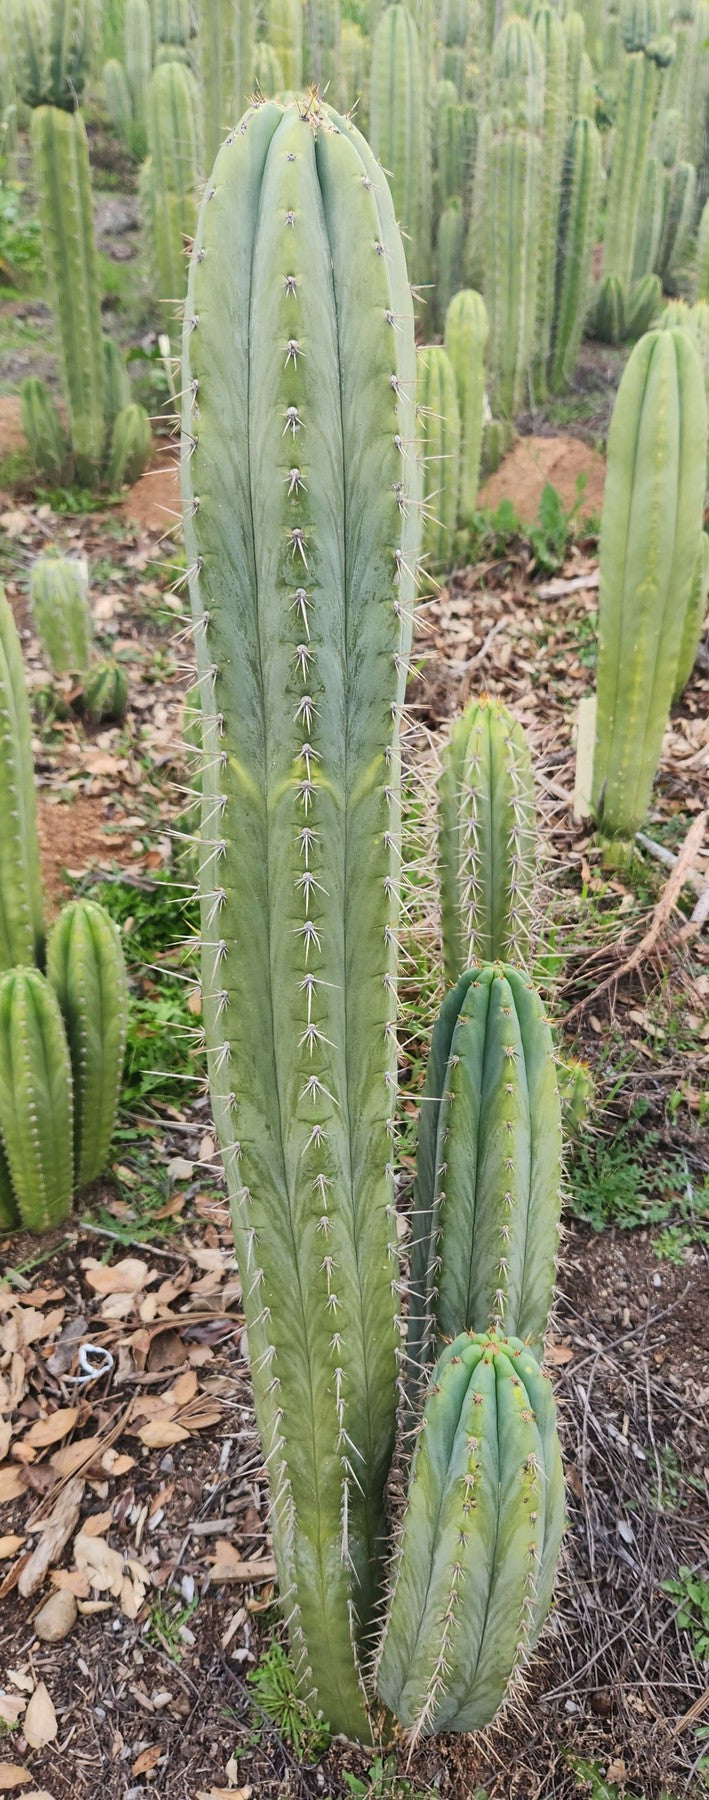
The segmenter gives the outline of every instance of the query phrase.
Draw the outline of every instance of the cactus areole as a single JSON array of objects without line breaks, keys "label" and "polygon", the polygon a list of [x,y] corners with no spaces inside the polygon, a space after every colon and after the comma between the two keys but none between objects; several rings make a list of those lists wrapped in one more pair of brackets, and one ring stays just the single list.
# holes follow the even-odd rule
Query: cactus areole
[{"label": "cactus areole", "polygon": [[203,199],[191,264],[184,333],[183,498],[204,732],[200,858],[204,1004],[212,1101],[229,1183],[258,1419],[271,1482],[273,1535],[283,1605],[302,1688],[338,1732],[368,1740],[373,1732],[363,1670],[381,1587],[385,1535],[384,1490],[395,1436],[399,1278],[391,1164],[396,1072],[395,1020],[399,869],[399,732],[412,622],[418,522],[413,319],[403,251],[385,178],[357,129],[312,99],[283,106],[270,101],[250,109],[220,150]]}]

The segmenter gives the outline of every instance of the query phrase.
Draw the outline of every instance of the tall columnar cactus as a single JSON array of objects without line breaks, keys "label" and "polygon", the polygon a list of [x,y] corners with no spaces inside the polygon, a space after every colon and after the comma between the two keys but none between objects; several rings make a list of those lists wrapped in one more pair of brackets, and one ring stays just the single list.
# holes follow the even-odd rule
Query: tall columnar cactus
[{"label": "tall columnar cactus", "polygon": [[662,231],[655,261],[653,267],[666,288],[670,285],[673,272],[680,263],[691,231],[695,207],[696,185],[696,171],[693,165],[685,161],[676,164],[669,176]]},{"label": "tall columnar cactus", "polygon": [[267,10],[268,36],[280,66],[286,91],[299,92],[303,84],[303,9],[301,0],[268,0]]},{"label": "tall columnar cactus", "polygon": [[26,1230],[39,1231],[61,1224],[70,1212],[73,1190],[72,1115],[72,1082],[68,1045],[58,1001],[47,979],[35,969],[13,968],[0,979],[0,1130],[19,1212]]},{"label": "tall columnar cactus", "polygon": [[536,1640],[550,1604],[565,1518],[564,1486],[551,1385],[528,1350],[515,1338],[463,1334],[445,1349],[435,1369],[417,1444],[379,1673],[380,1697],[416,1737],[438,1730],[476,1731],[490,1721]]},{"label": "tall columnar cactus", "polygon": [[426,512],[422,546],[427,570],[433,573],[451,568],[457,515],[460,461],[460,421],[455,374],[445,349],[439,345],[420,349],[417,359],[417,395],[420,432],[423,449]]},{"label": "tall columnar cactus", "polygon": [[38,190],[38,203],[52,306],[59,330],[64,387],[68,405],[71,442],[78,478],[90,486],[99,479],[105,444],[105,373],[98,265],[94,234],[88,147],[82,116],[53,106],[40,106],[33,112],[31,126],[32,155]]},{"label": "tall columnar cactus", "polygon": [[447,203],[439,219],[436,248],[436,260],[435,315],[438,326],[442,331],[450,301],[463,286],[463,260],[465,240],[465,221],[461,201],[455,197]]},{"label": "tall columnar cactus", "polygon": [[255,48],[254,79],[256,92],[265,97],[277,97],[285,91],[285,79],[282,69],[272,45],[264,40],[259,40]]},{"label": "tall columnar cactus", "polygon": [[74,1167],[76,1187],[81,1188],[96,1178],[105,1167],[116,1117],[125,1052],[127,1028],[128,994],[125,960],[118,930],[104,908],[91,901],[75,901],[64,907],[49,935],[47,945],[47,972],[64,1020],[72,1068],[74,1099]]},{"label": "tall columnar cactus", "polygon": [[552,1302],[559,1231],[561,1166],[561,1120],[552,1037],[540,998],[526,976],[512,967],[494,963],[465,973],[445,1000],[434,1031],[422,1107],[413,1212],[408,1343],[412,1393],[416,1393],[443,1340],[464,1329],[485,1330],[494,1325],[525,1339],[540,1358]]},{"label": "tall columnar cactus", "polygon": [[697,301],[709,302],[709,201],[706,201],[702,211],[697,233],[696,250],[695,296]]},{"label": "tall columnar cactus", "polygon": [[427,122],[418,33],[411,10],[404,4],[389,5],[381,17],[373,38],[370,102],[370,139],[373,152],[388,173],[397,218],[405,235],[407,262],[411,279],[417,283],[427,279],[430,256],[430,232]]},{"label": "tall columnar cactus", "polygon": [[647,159],[644,170],[642,196],[635,239],[632,272],[632,278],[635,283],[655,268],[660,248],[667,196],[666,173],[659,158],[651,153]]},{"label": "tall columnar cactus", "polygon": [[634,348],[622,378],[611,421],[600,545],[600,581],[596,735],[593,777],[593,806],[603,839],[611,840],[609,853],[621,861],[648,808],[674,688],[702,520],[706,462],[707,414],[701,364],[690,334],[679,327],[648,333]]},{"label": "tall columnar cactus", "polygon": [[702,529],[693,571],[689,597],[685,615],[672,699],[676,701],[682,693],[693,671],[702,634],[709,590],[709,537]]},{"label": "tall columnar cactus", "polygon": [[368,127],[369,57],[369,42],[357,25],[346,19],[341,24],[339,59],[339,65],[336,84],[338,110],[346,113],[356,106],[358,125],[365,133]]},{"label": "tall columnar cactus", "polygon": [[140,196],[153,226],[151,247],[161,299],[179,301],[184,297],[187,275],[187,243],[194,234],[198,203],[197,196],[202,156],[199,90],[194,76],[184,63],[167,61],[157,65],[151,78],[149,93],[148,135],[150,175],[145,177]]},{"label": "tall columnar cactus", "polygon": [[545,71],[540,196],[539,250],[535,363],[536,388],[540,397],[546,396],[555,302],[560,200],[567,131],[567,39],[562,21],[550,5],[543,5],[533,14],[533,27],[543,53]]},{"label": "tall columnar cactus", "polygon": [[493,50],[491,79],[493,104],[498,124],[503,122],[534,131],[541,129],[544,117],[545,68],[543,49],[528,19],[512,16],[503,25],[496,38]]},{"label": "tall columnar cactus", "polygon": [[55,675],[85,673],[89,664],[92,641],[92,622],[89,601],[89,579],[88,564],[84,558],[69,558],[47,552],[34,563],[30,578],[30,600],[35,623],[45,655]]},{"label": "tall columnar cactus", "polygon": [[446,80],[438,83],[434,97],[434,127],[435,189],[438,212],[453,198],[460,199],[465,191],[466,181],[465,159],[466,139],[464,125],[464,110],[460,105],[454,84]]},{"label": "tall columnar cactus", "polygon": [[200,73],[204,110],[206,164],[210,168],[229,127],[240,114],[243,101],[241,93],[237,102],[234,95],[235,7],[234,0],[203,0],[200,15],[200,27],[198,40]]},{"label": "tall columnar cactus", "polygon": [[21,98],[32,108],[46,105],[72,111],[81,97],[91,52],[93,27],[93,0],[5,0],[3,18],[14,76]]},{"label": "tall columnar cactus", "polygon": [[114,57],[107,61],[103,69],[104,95],[109,116],[135,156],[140,159],[145,155],[147,142],[146,127],[148,85],[152,69],[152,24],[149,0],[126,0],[123,28],[123,63]]},{"label": "tall columnar cactus", "polygon": [[212,1100],[230,1190],[258,1417],[271,1482],[274,1548],[298,1674],[335,1730],[370,1735],[360,1656],[380,1589],[384,1500],[395,1422],[398,1269],[390,1162],[396,1067],[394,1026],[399,873],[399,731],[412,619],[418,524],[413,318],[405,262],[385,177],[357,130],[313,101],[253,108],[221,150],[202,205],[190,273],[183,346],[183,495],[204,727],[201,875],[203,932],[202,978]]},{"label": "tall columnar cactus", "polygon": [[192,26],[190,0],[151,0],[154,40],[157,46],[186,49],[192,35]]},{"label": "tall columnar cactus", "polygon": [[459,524],[468,527],[472,524],[476,511],[480,471],[485,395],[485,352],[489,331],[489,321],[482,296],[473,290],[463,289],[450,301],[445,320],[444,343],[455,377],[460,423],[460,477],[457,512]]},{"label": "tall columnar cactus", "polygon": [[12,613],[4,592],[0,586],[0,817],[3,823],[0,839],[0,970],[41,960],[44,937],[40,864],[31,740],[32,731],[21,646]]},{"label": "tall columnar cactus", "polygon": [[521,408],[536,339],[536,309],[539,242],[541,147],[538,135],[528,130],[502,128],[493,134],[488,161],[487,256],[483,291],[491,326],[489,351],[494,415],[513,420]]},{"label": "tall columnar cactus", "polygon": [[586,36],[584,18],[580,12],[572,10],[566,13],[563,20],[563,26],[566,36],[567,58],[567,110],[571,122],[584,112],[583,97],[585,40]]},{"label": "tall columnar cactus", "polygon": [[530,959],[532,932],[531,906],[536,864],[535,808],[531,757],[523,729],[501,702],[486,695],[471,701],[456,724],[445,747],[438,785],[438,843],[445,978],[451,984],[475,962],[512,961],[526,967]]},{"label": "tall columnar cactus", "polygon": [[305,8],[307,25],[310,79],[323,91],[335,80],[338,62],[340,27],[340,9],[339,0],[305,0]]},{"label": "tall columnar cactus", "polygon": [[490,154],[493,132],[493,122],[490,114],[485,114],[480,120],[477,136],[470,208],[470,217],[465,251],[464,268],[465,278],[470,287],[481,290],[484,286],[487,255],[488,184],[490,168]]},{"label": "tall columnar cactus", "polygon": [[608,188],[603,255],[603,275],[617,275],[625,289],[629,285],[633,263],[643,176],[649,145],[652,122],[657,93],[658,72],[655,60],[641,49],[626,56],[623,66],[615,132],[613,159]]},{"label": "tall columnar cactus", "polygon": [[559,212],[554,311],[551,338],[550,383],[553,392],[558,392],[571,381],[578,357],[587,309],[591,275],[591,265],[596,239],[601,177],[601,145],[599,132],[591,118],[583,116],[573,120],[568,133],[563,169]]}]

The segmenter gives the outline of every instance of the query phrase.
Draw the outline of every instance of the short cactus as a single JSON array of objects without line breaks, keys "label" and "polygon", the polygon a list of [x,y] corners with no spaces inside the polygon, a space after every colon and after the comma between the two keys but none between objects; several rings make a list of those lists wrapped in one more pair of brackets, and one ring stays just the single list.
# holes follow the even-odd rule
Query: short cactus
[{"label": "short cactus", "polygon": [[562,1139],[572,1143],[580,1134],[586,1124],[595,1102],[595,1083],[587,1063],[577,1059],[560,1059],[557,1065],[557,1076],[561,1109]]},{"label": "short cactus", "polygon": [[71,1209],[73,1190],[72,1120],[73,1116],[72,1081],[67,1039],[57,998],[49,982],[38,970],[19,967],[8,971],[0,981],[0,1128],[18,1209],[24,1228],[38,1232],[62,1224]]},{"label": "short cactus", "polygon": [[458,499],[458,522],[465,527],[472,526],[477,506],[484,414],[485,386],[485,350],[489,332],[489,321],[482,296],[472,290],[461,289],[450,302],[445,319],[444,343],[455,377],[460,423],[460,479]]},{"label": "short cactus", "polygon": [[520,1341],[492,1335],[460,1335],[443,1351],[432,1377],[415,1451],[378,1677],[379,1695],[414,1736],[448,1730],[476,1731],[490,1722],[539,1634],[550,1603],[565,1520],[564,1486],[551,1384]]},{"label": "short cactus", "polygon": [[502,703],[486,695],[469,703],[445,747],[438,785],[438,839],[445,978],[451,984],[475,962],[513,961],[526,967],[530,959],[532,935],[532,898],[536,861],[534,786],[530,754],[523,730]]},{"label": "short cactus", "polygon": [[47,975],[61,1008],[71,1059],[74,1099],[74,1163],[76,1187],[80,1189],[99,1176],[105,1167],[116,1117],[126,1044],[128,1000],[126,968],[119,932],[104,908],[92,901],[75,901],[65,906],[50,932],[47,943]]},{"label": "short cactus", "polygon": [[105,389],[105,415],[107,431],[111,432],[119,413],[131,404],[132,394],[123,351],[111,340],[105,337],[104,344]]},{"label": "short cactus", "polygon": [[626,329],[625,306],[625,291],[620,276],[611,274],[602,277],[594,293],[590,317],[591,334],[606,343],[617,345],[624,339]]},{"label": "short cactus", "polygon": [[621,381],[609,431],[606,482],[600,541],[600,579],[596,733],[593,778],[593,808],[610,856],[621,862],[646,815],[675,683],[702,521],[706,462],[707,414],[701,363],[690,334],[679,327],[650,332],[633,349]]},{"label": "short cactus", "polygon": [[601,174],[601,145],[598,130],[590,117],[577,117],[572,123],[568,133],[563,167],[559,210],[554,309],[551,337],[549,378],[552,391],[558,392],[571,381],[578,357],[587,309],[592,257],[596,240]]},{"label": "short cactus", "polygon": [[64,557],[50,552],[40,557],[33,566],[30,578],[30,598],[33,616],[42,647],[54,675],[81,674],[88,670],[92,639],[92,623],[89,602],[89,582],[88,565],[85,559]]},{"label": "short cactus", "polygon": [[44,937],[40,861],[32,755],[32,728],[21,647],[12,612],[4,592],[0,586],[0,817],[4,823],[0,839],[0,970],[42,960]]},{"label": "short cactus", "polygon": [[643,277],[631,287],[625,299],[624,314],[624,336],[633,343],[645,333],[657,318],[661,300],[661,283],[659,277],[652,272]]},{"label": "short cactus", "polygon": [[109,458],[106,467],[106,481],[110,490],[115,491],[125,484],[131,484],[139,478],[150,456],[152,445],[152,433],[149,420],[144,408],[133,401],[122,407],[114,421],[111,434]]},{"label": "short cactus", "polygon": [[422,1108],[412,1227],[411,1280],[408,1345],[413,1391],[443,1341],[464,1329],[487,1330],[492,1325],[523,1338],[540,1359],[552,1303],[559,1232],[561,1167],[561,1118],[551,1031],[540,998],[526,976],[509,965],[487,964],[463,975],[444,1003],[434,1033]]},{"label": "short cactus", "polygon": [[96,664],[91,668],[83,685],[83,706],[87,719],[93,724],[110,723],[120,723],[124,718],[128,702],[128,681],[122,665],[113,659]]},{"label": "short cactus", "polygon": [[422,547],[427,569],[432,573],[450,568],[455,535],[460,471],[460,420],[454,371],[445,349],[439,345],[420,349],[417,359],[417,398],[421,439],[424,459],[424,480],[426,511]]},{"label": "short cactus", "polygon": [[59,485],[68,475],[70,452],[68,441],[55,403],[45,384],[39,378],[31,377],[23,382],[21,392],[21,422],[33,465],[44,479]]}]

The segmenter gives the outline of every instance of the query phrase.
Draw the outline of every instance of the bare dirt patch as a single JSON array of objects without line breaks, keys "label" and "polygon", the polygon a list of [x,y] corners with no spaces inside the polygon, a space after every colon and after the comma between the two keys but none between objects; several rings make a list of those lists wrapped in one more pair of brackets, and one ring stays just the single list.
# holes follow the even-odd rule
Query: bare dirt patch
[{"label": "bare dirt patch", "polygon": [[44,886],[50,915],[60,909],[72,890],[72,884],[66,874],[81,875],[95,868],[109,868],[115,857],[124,852],[130,839],[130,833],[108,828],[105,804],[100,798],[76,796],[69,805],[61,800],[39,799],[38,822]]},{"label": "bare dirt patch", "polygon": [[181,516],[179,478],[179,462],[172,447],[158,449],[154,466],[145,472],[130,490],[121,508],[125,517],[145,531],[162,535],[172,530]]},{"label": "bare dirt patch", "polygon": [[544,486],[549,483],[557,489],[566,508],[570,509],[576,503],[578,478],[585,477],[585,487],[579,509],[580,518],[599,514],[602,505],[606,463],[600,453],[576,438],[527,436],[517,440],[496,473],[487,479],[479,493],[479,506],[495,510],[505,498],[511,500],[522,523],[533,523],[536,519]]}]

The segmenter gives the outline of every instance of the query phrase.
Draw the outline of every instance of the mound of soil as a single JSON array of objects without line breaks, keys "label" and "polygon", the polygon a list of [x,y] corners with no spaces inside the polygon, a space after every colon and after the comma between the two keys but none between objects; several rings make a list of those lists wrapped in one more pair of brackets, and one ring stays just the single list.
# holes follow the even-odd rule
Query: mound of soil
[{"label": "mound of soil", "polygon": [[521,521],[526,524],[536,521],[543,488],[548,482],[557,489],[566,508],[571,508],[576,501],[578,477],[585,477],[585,488],[578,514],[583,517],[600,513],[603,497],[605,470],[604,459],[597,451],[575,438],[526,436],[517,440],[498,470],[485,483],[479,492],[479,506],[495,510],[505,498],[511,500]]}]

